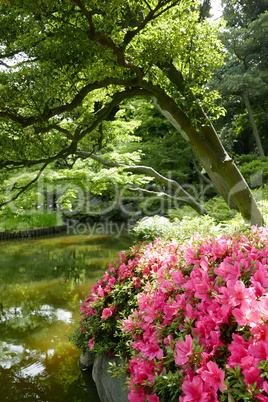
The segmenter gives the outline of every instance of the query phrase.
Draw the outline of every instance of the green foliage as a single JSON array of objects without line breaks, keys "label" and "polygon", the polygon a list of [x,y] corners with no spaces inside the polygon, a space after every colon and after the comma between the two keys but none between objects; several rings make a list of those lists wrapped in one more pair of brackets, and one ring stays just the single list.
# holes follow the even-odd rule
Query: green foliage
[{"label": "green foliage", "polygon": [[140,151],[140,163],[153,168],[167,178],[171,171],[174,179],[179,181],[180,183],[191,182],[196,179],[191,167],[192,159],[192,152],[189,145],[178,133],[175,129],[154,107],[152,103],[148,103],[141,99],[137,99],[130,102],[128,100],[120,109],[120,113],[124,113],[125,119],[131,121],[139,119],[139,124],[134,132],[139,141],[124,143],[125,150]]},{"label": "green foliage", "polygon": [[228,402],[229,400],[229,394],[231,394],[231,392],[235,394],[235,401],[246,401],[244,402],[254,401],[255,399],[252,394],[253,394],[256,387],[256,384],[255,387],[251,385],[249,391],[243,379],[243,375],[241,375],[241,366],[237,366],[233,368],[235,369],[228,368],[226,377],[225,382],[227,389],[223,391],[221,397],[220,395],[219,401],[226,401],[228,397]]},{"label": "green foliage", "polygon": [[255,155],[240,155],[235,158],[240,170],[244,177],[247,181],[252,187],[259,187],[263,184],[268,182],[268,157],[259,157]]},{"label": "green foliage", "polygon": [[[219,206],[223,204],[221,199],[216,199],[209,204],[214,210],[215,217],[211,216],[193,216],[194,214],[186,208],[182,208],[178,214],[172,210],[171,213],[172,221],[164,217],[155,216],[142,219],[133,229],[134,234],[138,239],[152,240],[160,237],[167,240],[175,239],[182,242],[191,238],[195,233],[199,233],[201,236],[212,235],[216,236],[222,233],[226,233],[237,230],[247,230],[248,228],[239,214],[234,217],[230,218],[231,213],[225,210],[221,211]],[[225,219],[220,222],[220,217]],[[176,216],[180,216],[180,218],[174,217]]]},{"label": "green foliage", "polygon": [[252,109],[253,116],[265,153],[268,151],[266,136],[267,128],[267,116],[268,105],[266,101],[268,90],[267,60],[268,14],[267,6],[257,4],[253,6],[251,2],[246,2],[227,0],[222,3],[224,3],[223,15],[226,21],[227,27],[219,32],[219,37],[225,46],[226,52],[225,64],[219,69],[211,82],[211,88],[216,88],[222,96],[224,106],[227,111],[226,117],[221,119],[218,126],[225,131],[221,134],[224,135],[232,133],[233,141],[233,150],[238,153],[250,153],[256,149],[256,143],[252,134],[253,130],[252,122],[250,122],[248,114],[249,110],[245,110],[246,106],[244,97],[247,96],[249,103],[246,107]]},{"label": "green foliage", "polygon": [[235,214],[235,211],[232,212],[228,207],[224,200],[221,197],[217,196],[212,198],[205,203],[205,207],[206,209],[213,218],[219,223],[225,221],[227,221],[233,218]]},{"label": "green foliage", "polygon": [[169,235],[172,236],[171,232],[172,228],[172,224],[171,223],[167,218],[156,215],[156,216],[144,218],[133,228],[134,234],[139,238],[147,239],[152,239],[152,240],[160,237],[165,238],[169,236]]},{"label": "green foliage", "polygon": [[63,222],[60,215],[56,213],[49,213],[45,212],[38,213],[37,211],[31,215],[24,214],[22,210],[21,214],[17,214],[7,213],[4,212],[0,213],[0,231],[8,230],[11,231],[18,231],[22,230],[22,231],[30,229],[49,227],[54,226],[58,226],[63,224]]},{"label": "green foliage", "polygon": [[[133,82],[137,72],[141,73],[145,92],[147,86],[156,84],[173,97],[180,107],[185,108],[187,116],[194,115],[196,107],[204,106],[210,118],[219,115],[218,105],[214,105],[218,95],[207,88],[205,84],[211,75],[213,69],[221,64],[223,60],[220,43],[216,37],[217,27],[205,20],[199,21],[199,2],[190,0],[161,2],[134,2],[130,0],[123,3],[117,0],[106,3],[90,2],[89,8],[95,32],[102,32],[108,41],[87,34],[90,20],[79,6],[68,0],[42,2],[38,0],[34,5],[28,0],[22,3],[16,0],[1,7],[0,31],[3,66],[7,66],[0,71],[0,98],[2,106],[0,114],[0,167],[8,166],[12,168],[49,163],[75,153],[77,149],[89,152],[105,150],[114,145],[114,141],[121,145],[131,141],[139,142],[136,130],[148,117],[147,113],[152,106],[145,110],[144,106],[139,108],[140,115],[133,119],[127,118],[127,106],[116,114],[116,110],[125,97],[135,98],[141,85]],[[182,180],[191,176],[188,162],[190,157],[189,148],[182,146],[170,125],[161,124],[161,147],[165,149],[160,168],[165,172],[174,164],[174,159],[188,166],[182,174],[178,168],[176,174]],[[183,75],[187,88],[191,88],[197,98],[196,102],[186,99],[187,91],[182,97],[167,77],[162,64],[173,62]],[[148,155],[143,159],[155,165],[159,156],[158,138],[140,148]],[[121,156],[121,160],[134,161],[134,154],[125,149],[125,157]],[[75,194],[69,194],[65,203],[66,208],[70,208]],[[151,18],[151,9],[158,7],[155,17]],[[148,130],[156,136],[152,123]],[[177,144],[171,153],[170,143]],[[136,30],[143,20],[145,25]],[[132,90],[133,94],[121,95]],[[101,185],[98,194],[102,191]]]},{"label": "green foliage", "polygon": [[[142,269],[135,269],[138,260],[137,256],[138,246],[133,247],[125,252],[121,252],[114,264],[110,264],[102,279],[98,281],[89,294],[84,306],[81,306],[81,313],[85,314],[78,328],[76,328],[70,338],[79,350],[84,351],[90,348],[89,341],[94,339],[94,353],[97,355],[106,354],[112,351],[124,355],[128,354],[128,343],[120,330],[119,319],[126,319],[136,306],[136,297],[140,290],[140,286],[144,287],[148,280],[147,276],[142,278]],[[108,284],[106,289],[103,294],[98,292],[103,284],[106,280],[105,278],[114,279],[113,284]],[[85,313],[90,299],[93,303],[94,314],[90,315]],[[102,313],[112,308],[112,314],[105,317]],[[108,290],[110,293],[108,298],[104,297]],[[125,269],[130,272],[123,273]]]}]

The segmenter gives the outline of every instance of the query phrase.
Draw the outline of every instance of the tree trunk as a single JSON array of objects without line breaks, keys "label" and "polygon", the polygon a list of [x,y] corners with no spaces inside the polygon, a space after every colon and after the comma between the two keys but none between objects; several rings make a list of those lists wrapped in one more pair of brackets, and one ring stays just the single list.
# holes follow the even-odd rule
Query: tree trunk
[{"label": "tree trunk", "polygon": [[[206,125],[204,125],[197,130],[192,123],[191,119],[177,106],[174,100],[158,87],[154,87],[154,95],[157,100],[158,107],[164,115],[171,115],[171,120],[175,121],[178,127],[178,131],[188,137],[188,140],[195,154],[208,173],[217,189],[230,206],[230,201],[232,198],[245,221],[254,225],[263,225],[263,218],[255,199],[245,180],[238,169],[234,162],[227,153],[220,141],[214,128],[210,121],[206,118]],[[200,107],[199,113],[202,117],[204,122],[205,114]]]},{"label": "tree trunk", "polygon": [[242,97],[245,103],[246,108],[249,116],[249,118],[253,133],[256,143],[260,156],[265,156],[261,141],[256,123],[254,117],[252,108],[246,91],[245,90],[242,94]]},{"label": "tree trunk", "polygon": [[[214,185],[216,190],[224,199],[230,209],[239,210],[238,206],[230,193],[229,188],[227,184],[223,178],[216,172],[211,169],[211,164],[209,160],[202,151],[200,152],[199,148],[192,145],[194,144],[190,144],[192,147],[194,153],[199,161],[206,171]],[[159,65],[159,67],[172,83],[176,85],[178,92],[179,92],[189,98],[193,103],[193,104],[197,104],[197,101],[193,94],[186,88],[182,73],[178,70],[173,63],[163,63],[165,64]],[[190,139],[188,135],[184,132],[177,120],[166,110],[161,109],[161,106],[157,104],[157,101],[155,100],[155,105],[160,111],[171,123],[179,132],[188,143],[190,143]],[[209,120],[200,106],[198,111],[195,107],[195,116],[193,119],[199,120],[204,120],[204,116],[207,121]],[[217,148],[225,155],[224,158],[228,156],[219,140],[215,131],[213,127],[213,137],[217,136]],[[186,115],[182,118],[185,119]]]}]

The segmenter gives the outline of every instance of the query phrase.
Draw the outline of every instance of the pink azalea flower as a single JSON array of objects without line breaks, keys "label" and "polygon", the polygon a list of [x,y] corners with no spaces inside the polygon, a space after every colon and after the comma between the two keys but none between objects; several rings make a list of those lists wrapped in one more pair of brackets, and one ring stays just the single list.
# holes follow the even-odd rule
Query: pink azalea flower
[{"label": "pink azalea flower", "polygon": [[228,280],[227,282],[227,286],[229,294],[233,297],[236,303],[236,304],[240,304],[243,302],[249,303],[253,300],[254,294],[254,289],[250,288],[245,288],[245,286],[243,282],[239,280],[237,280],[234,285],[235,286],[230,286],[230,282]]},{"label": "pink azalea flower", "polygon": [[257,399],[262,402],[268,402],[268,397],[263,395],[264,394],[257,394],[255,395],[254,395],[256,399]]},{"label": "pink azalea flower", "polygon": [[207,342],[212,349],[213,355],[216,352],[217,348],[224,345],[221,341],[220,338],[220,330],[212,331],[211,330],[208,339],[207,337]]},{"label": "pink azalea flower", "polygon": [[241,369],[248,369],[252,367],[256,367],[259,363],[259,359],[256,358],[249,354],[245,355],[247,356],[241,358],[241,364],[240,362]]},{"label": "pink azalea flower", "polygon": [[102,287],[102,286],[99,285],[96,290],[96,294],[101,297],[101,298],[105,296],[105,293]]},{"label": "pink azalea flower", "polygon": [[140,351],[143,353],[144,357],[148,357],[148,360],[153,360],[154,358],[161,359],[163,356],[163,350],[158,346],[157,341],[156,339],[155,342],[146,344],[144,346],[140,346]]},{"label": "pink azalea flower", "polygon": [[147,401],[150,402],[158,402],[160,401],[158,396],[155,394],[151,394],[153,395],[147,395],[146,398],[147,396]]},{"label": "pink azalea flower", "polygon": [[171,303],[166,303],[164,306],[164,311],[165,317],[169,320],[171,320],[173,316],[177,314],[179,310],[180,304],[177,302],[169,302]]},{"label": "pink azalea flower", "polygon": [[247,383],[253,385],[256,381],[257,383],[257,388],[261,388],[263,383],[263,379],[264,378],[260,377],[261,371],[259,368],[255,367],[251,367],[248,369],[243,370],[243,372],[245,379]]},{"label": "pink azalea flower", "polygon": [[135,280],[135,288],[140,288],[141,286],[141,281],[140,277],[137,277]]},{"label": "pink azalea flower", "polygon": [[256,306],[259,312],[260,312],[261,318],[265,321],[267,321],[268,319],[268,299],[267,294],[264,298],[263,296],[260,301],[256,302]]},{"label": "pink azalea flower", "polygon": [[129,317],[129,318],[123,321],[122,326],[122,330],[125,332],[131,332],[135,330],[136,326],[132,319],[132,318]]},{"label": "pink azalea flower", "polygon": [[233,341],[228,347],[228,349],[231,354],[228,359],[228,363],[230,367],[238,366],[241,365],[241,359],[247,356],[248,354],[248,345],[247,343],[242,336],[235,334],[233,334]]},{"label": "pink azalea flower", "polygon": [[268,325],[265,323],[262,323],[258,324],[251,329],[251,331],[254,336],[254,341],[258,341],[265,340],[267,343],[268,341]]},{"label": "pink azalea flower", "polygon": [[154,369],[156,368],[154,361],[149,361],[138,357],[131,360],[130,363],[129,369],[131,374],[135,379],[134,383],[137,384],[142,384],[145,382],[153,384],[153,382],[155,377],[154,373]]},{"label": "pink azalea flower", "polygon": [[210,360],[207,364],[207,370],[202,371],[201,376],[204,382],[205,382],[211,386],[212,386],[213,390],[216,391],[219,389],[222,391],[228,388],[223,384],[223,382],[225,378],[225,374],[218,366],[215,362],[211,361]]},{"label": "pink azalea flower", "polygon": [[[250,279],[250,281],[252,284],[259,283],[262,287],[263,288],[268,288],[268,268],[267,264],[262,264],[261,262],[257,261],[254,264],[255,268],[257,268],[256,272],[254,274]],[[268,249],[266,252],[266,259],[268,254]]]},{"label": "pink azalea flower", "polygon": [[240,268],[240,263],[239,261],[235,261],[234,262],[233,257],[226,257],[223,262],[219,264],[219,266],[214,269],[214,272],[219,276],[220,276],[226,281],[230,280],[235,282],[241,275]]},{"label": "pink azalea flower", "polygon": [[257,358],[261,361],[262,360],[268,360],[268,343],[264,341],[259,341],[261,342],[255,342],[249,346],[248,351],[251,355]]},{"label": "pink azalea flower", "polygon": [[114,277],[110,277],[110,279],[108,281],[109,284],[112,288],[114,286],[116,282],[116,278]]},{"label": "pink azalea flower", "polygon": [[189,303],[187,303],[186,306],[185,311],[186,315],[189,319],[193,319],[197,318],[197,317],[191,304]]},{"label": "pink azalea flower", "polygon": [[254,310],[250,304],[246,303],[241,303],[243,304],[239,308],[235,308],[232,312],[233,316],[235,317],[238,324],[238,325],[245,326],[243,325],[253,326],[258,322],[260,318],[260,313],[255,310]]},{"label": "pink azalea flower", "polygon": [[202,379],[200,376],[196,376],[191,380],[193,381],[184,381],[182,385],[182,389],[185,395],[182,399],[183,399],[183,402],[207,402],[211,400],[209,393],[204,391],[204,384]]},{"label": "pink azalea flower", "polygon": [[103,276],[103,281],[106,282],[109,280],[110,276],[107,272],[107,270]]},{"label": "pink azalea flower", "polygon": [[172,340],[173,342],[173,337],[172,335],[168,335],[168,337],[164,338],[164,343],[166,347],[167,347],[171,346]]},{"label": "pink azalea flower", "polygon": [[180,270],[175,270],[177,271],[172,271],[170,274],[172,278],[173,282],[173,283],[177,284],[181,286],[184,285],[185,281],[185,280]]},{"label": "pink azalea flower", "polygon": [[146,396],[145,398],[144,390],[141,388],[132,388],[128,394],[128,400],[131,402],[142,402],[146,401]]},{"label": "pink azalea flower", "polygon": [[113,265],[114,264],[109,264],[109,270],[111,273],[115,273],[115,269]]},{"label": "pink azalea flower", "polygon": [[91,338],[88,343],[88,347],[90,350],[94,348],[95,342],[92,338]]},{"label": "pink azalea flower", "polygon": [[104,308],[101,316],[101,319],[104,320],[110,317],[110,315],[111,317],[115,309],[115,307],[110,307],[108,308]]},{"label": "pink azalea flower", "polygon": [[192,346],[192,339],[190,335],[186,335],[185,340],[186,341],[177,340],[175,347],[175,362],[178,366],[182,366],[189,361],[189,358],[193,355]]}]

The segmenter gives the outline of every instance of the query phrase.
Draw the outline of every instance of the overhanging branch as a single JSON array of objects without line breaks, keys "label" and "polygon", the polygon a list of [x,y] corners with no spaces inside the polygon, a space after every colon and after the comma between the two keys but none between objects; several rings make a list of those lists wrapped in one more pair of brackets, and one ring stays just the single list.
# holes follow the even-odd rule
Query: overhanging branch
[{"label": "overhanging branch", "polygon": [[18,197],[28,189],[38,180],[42,173],[44,171],[48,164],[45,163],[41,168],[35,178],[26,184],[25,186],[17,187],[14,186],[13,189],[17,189],[19,190],[17,194],[7,201],[0,203],[0,207],[1,207],[10,203],[17,199]]},{"label": "overhanging branch", "polygon": [[69,112],[73,111],[76,107],[80,105],[87,95],[97,89],[104,88],[110,85],[115,85],[127,87],[132,87],[137,85],[136,79],[132,80],[117,79],[113,78],[109,78],[99,82],[98,81],[91,83],[83,87],[73,99],[72,102],[64,104],[60,106],[50,109],[43,114],[42,115],[27,117],[22,116],[16,113],[12,113],[8,110],[0,111],[0,118],[6,118],[13,121],[19,123],[23,127],[27,127],[39,122],[44,122],[57,115],[59,115],[65,112]]},{"label": "overhanging branch", "polygon": [[119,163],[107,160],[95,154],[91,153],[85,151],[77,150],[76,154],[82,157],[86,158],[90,158],[95,160],[106,166],[111,167],[120,167],[127,171],[137,174],[141,173],[155,178],[159,182],[165,185],[169,189],[175,191],[175,194],[172,196],[175,200],[176,198],[190,206],[200,214],[208,214],[204,207],[197,202],[192,196],[179,185],[175,180],[169,179],[163,176],[150,167],[141,165],[136,165],[132,166]]}]

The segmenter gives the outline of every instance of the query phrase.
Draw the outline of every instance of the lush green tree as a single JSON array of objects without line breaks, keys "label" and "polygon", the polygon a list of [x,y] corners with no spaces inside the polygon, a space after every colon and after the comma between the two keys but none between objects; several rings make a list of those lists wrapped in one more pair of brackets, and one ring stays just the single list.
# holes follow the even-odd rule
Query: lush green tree
[{"label": "lush green tree", "polygon": [[203,19],[207,18],[211,16],[210,12],[211,8],[211,0],[203,0],[200,6],[200,19]]},{"label": "lush green tree", "polygon": [[[225,65],[220,69],[216,75],[214,84],[219,90],[225,100],[225,105],[229,113],[228,117],[225,121],[229,127],[231,122],[232,128],[236,133],[244,142],[251,143],[250,150],[257,148],[258,152],[262,157],[268,150],[266,138],[268,104],[267,100],[268,90],[268,76],[267,72],[268,62],[267,44],[268,32],[268,3],[264,1],[259,3],[257,8],[252,9],[252,13],[249,13],[249,5],[251,5],[252,1],[234,3],[232,0],[226,0],[222,2],[225,7],[223,11],[223,15],[227,22],[227,26],[220,34],[220,38],[224,44],[227,53]],[[252,133],[255,141],[254,145],[251,139]]]},{"label": "lush green tree", "polygon": [[249,23],[257,19],[263,13],[268,10],[268,0],[235,0],[237,1],[229,0],[223,0],[221,1],[223,8],[223,13],[224,19],[228,22],[228,26],[235,27],[247,27]]},{"label": "lush green tree", "polygon": [[[106,160],[95,152],[114,138],[109,116],[117,105],[126,99],[142,96],[153,102],[155,106],[176,128],[185,139],[220,193],[229,205],[239,210],[245,219],[255,224],[262,224],[262,217],[254,198],[238,169],[223,147],[211,122],[221,112],[215,105],[216,92],[207,90],[206,84],[213,70],[222,63],[221,45],[215,34],[217,28],[208,21],[200,19],[199,2],[192,0],[153,0],[100,2],[93,0],[71,0],[49,1],[12,0],[7,4],[3,1],[0,18],[0,38],[1,60],[8,68],[1,72],[0,81],[0,147],[1,151],[0,168],[5,169],[28,167],[36,165],[41,166],[40,173],[52,162],[76,154],[90,157],[112,166],[119,166],[129,171],[150,174],[165,184],[171,184],[177,196],[193,202],[179,184],[164,178],[151,168],[144,166],[133,166]],[[13,186],[18,193],[23,190]]]}]

